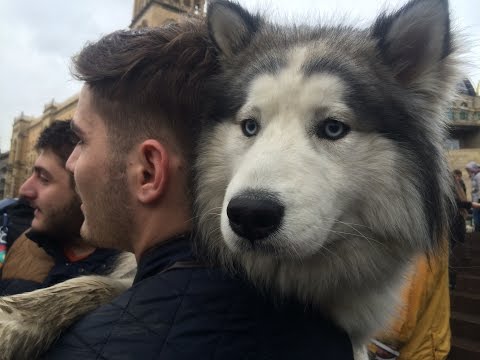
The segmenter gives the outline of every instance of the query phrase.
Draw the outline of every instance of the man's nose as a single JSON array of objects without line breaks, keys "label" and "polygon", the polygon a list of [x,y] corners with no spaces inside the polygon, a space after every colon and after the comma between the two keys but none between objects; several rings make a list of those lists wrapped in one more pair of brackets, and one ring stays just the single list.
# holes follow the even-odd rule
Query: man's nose
[{"label": "man's nose", "polygon": [[19,195],[24,198],[28,199],[32,199],[36,198],[37,194],[36,188],[35,188],[33,179],[33,175],[32,175],[22,184],[19,190]]},{"label": "man's nose", "polygon": [[74,171],[77,159],[78,159],[78,146],[76,146],[72,152],[67,160],[66,165],[66,169],[71,172],[74,173]]}]

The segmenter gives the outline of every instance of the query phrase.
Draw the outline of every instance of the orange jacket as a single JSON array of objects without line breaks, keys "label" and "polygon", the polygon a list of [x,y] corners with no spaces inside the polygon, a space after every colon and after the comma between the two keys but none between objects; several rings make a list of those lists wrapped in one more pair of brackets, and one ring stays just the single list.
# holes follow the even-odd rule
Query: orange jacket
[{"label": "orange jacket", "polygon": [[446,359],[450,350],[451,343],[450,322],[450,304],[448,270],[448,250],[444,249],[434,256],[421,256],[416,259],[415,265],[403,290],[403,305],[390,330],[379,338],[396,349],[401,353],[397,360],[439,360]]},{"label": "orange jacket", "polygon": [[1,275],[2,279],[18,279],[34,281],[40,283],[44,281],[54,264],[53,258],[49,255],[33,241],[27,238],[25,234],[22,234],[13,244],[7,253]]}]

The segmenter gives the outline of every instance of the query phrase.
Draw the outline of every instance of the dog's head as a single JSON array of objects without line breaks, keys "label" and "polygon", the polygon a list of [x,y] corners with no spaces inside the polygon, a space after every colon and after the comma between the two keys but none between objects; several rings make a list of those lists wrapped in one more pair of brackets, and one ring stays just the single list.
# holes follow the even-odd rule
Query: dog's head
[{"label": "dog's head", "polygon": [[211,37],[219,52],[222,72],[213,85],[216,104],[201,143],[198,164],[197,208],[200,226],[212,251],[225,258],[257,257],[305,261],[319,254],[334,261],[355,263],[351,258],[360,255],[373,259],[377,256],[405,254],[431,249],[445,232],[449,188],[447,169],[441,149],[444,129],[443,116],[455,83],[455,66],[449,22],[448,2],[444,0],[414,0],[393,14],[380,16],[370,29],[359,30],[344,26],[333,27],[277,26],[231,2],[214,0],[208,7],[208,23]]}]

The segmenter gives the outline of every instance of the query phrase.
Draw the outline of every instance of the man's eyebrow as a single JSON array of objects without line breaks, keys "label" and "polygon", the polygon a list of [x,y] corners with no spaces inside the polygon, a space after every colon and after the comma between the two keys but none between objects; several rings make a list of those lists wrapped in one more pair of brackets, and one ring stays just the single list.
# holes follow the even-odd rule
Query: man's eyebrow
[{"label": "man's eyebrow", "polygon": [[33,172],[37,173],[35,174],[39,174],[46,175],[48,177],[52,177],[50,173],[44,168],[40,166],[33,166]]},{"label": "man's eyebrow", "polygon": [[72,119],[70,122],[70,127],[73,132],[77,135],[79,136],[83,136],[84,134],[84,133],[76,124]]}]

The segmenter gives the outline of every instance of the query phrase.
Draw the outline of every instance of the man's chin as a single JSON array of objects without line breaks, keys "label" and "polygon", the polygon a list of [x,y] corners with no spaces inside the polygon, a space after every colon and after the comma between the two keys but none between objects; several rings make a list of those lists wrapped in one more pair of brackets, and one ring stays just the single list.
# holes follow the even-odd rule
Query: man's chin
[{"label": "man's chin", "polygon": [[95,238],[96,237],[93,237],[89,230],[84,221],[80,229],[80,235],[84,242],[92,246],[97,247],[98,247],[98,243]]},{"label": "man's chin", "polygon": [[80,235],[82,239],[88,242],[89,242],[90,238],[90,234],[86,225],[84,221],[80,229]]},{"label": "man's chin", "polygon": [[38,219],[34,218],[32,221],[30,228],[30,230],[35,232],[38,233],[44,233],[46,229],[45,228],[42,223]]}]

